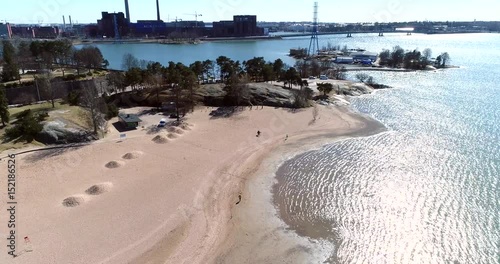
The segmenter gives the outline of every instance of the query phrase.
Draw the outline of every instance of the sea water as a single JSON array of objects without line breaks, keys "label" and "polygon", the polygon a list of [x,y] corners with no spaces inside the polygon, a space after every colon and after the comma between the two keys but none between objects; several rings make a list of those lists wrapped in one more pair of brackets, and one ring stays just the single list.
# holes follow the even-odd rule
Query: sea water
[{"label": "sea water", "polygon": [[355,138],[331,144],[319,150],[305,153],[285,162],[276,172],[277,182],[273,189],[274,199],[280,216],[289,227],[300,235],[332,243],[335,249],[327,261],[335,263],[500,263],[500,48],[500,34],[446,35],[373,39],[370,46],[368,37],[358,41],[363,48],[378,50],[383,46],[400,45],[405,48],[431,48],[435,51],[449,52],[453,63],[461,68],[422,72],[393,73],[383,72],[367,72],[379,82],[395,87],[366,96],[350,98],[353,108],[382,122],[389,131],[366,138]]}]

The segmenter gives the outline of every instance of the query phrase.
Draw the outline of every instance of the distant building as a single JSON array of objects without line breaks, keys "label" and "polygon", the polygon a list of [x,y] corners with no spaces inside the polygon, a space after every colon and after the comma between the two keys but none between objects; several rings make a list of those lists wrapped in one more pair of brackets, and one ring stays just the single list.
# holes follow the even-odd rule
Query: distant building
[{"label": "distant building", "polygon": [[[97,22],[99,34],[100,36],[108,38],[117,38],[129,35],[129,24],[123,12],[115,13],[102,12],[102,18],[99,20]],[[115,32],[116,29],[119,32]]]},{"label": "distant building", "polygon": [[135,23],[130,23],[131,34],[136,37],[142,37],[146,36],[151,37],[166,37],[170,36],[174,33],[183,34],[181,35],[186,36],[197,37],[207,35],[209,34],[209,28],[205,28],[205,23],[201,21],[177,21],[166,23],[162,21],[152,20],[140,20]]},{"label": "distant building", "polygon": [[13,37],[26,38],[35,38],[35,34],[34,27],[28,26],[12,26],[11,28]]},{"label": "distant building", "polygon": [[215,37],[233,37],[234,35],[234,22],[232,21],[220,21],[218,22],[213,22],[213,29],[212,36]]},{"label": "distant building", "polygon": [[130,30],[132,35],[137,37],[150,36],[168,35],[167,27],[166,23],[160,20],[161,21],[155,20],[138,20],[137,23],[130,23]]},{"label": "distant building", "polygon": [[34,30],[34,34],[35,38],[48,39],[54,39],[58,37],[60,33],[60,31],[59,27],[55,26],[54,27],[50,26],[45,26],[47,27],[35,27]]},{"label": "distant building", "polygon": [[8,24],[7,28],[12,38],[13,37],[25,38],[34,39],[34,38],[41,39],[54,39],[58,37],[61,33],[59,27],[55,26],[11,26]]},{"label": "distant building", "polygon": [[8,24],[6,24],[0,23],[0,38],[10,38],[10,32],[9,34],[10,28],[9,30],[10,25]]},{"label": "distant building", "polygon": [[75,27],[74,26],[75,32],[78,36],[84,36],[88,38],[96,38],[99,34],[99,28],[97,24],[91,24],[83,27],[83,29],[78,29]]},{"label": "distant building", "polygon": [[238,15],[233,17],[233,21],[221,21],[213,23],[213,28],[212,37],[237,37],[260,36],[264,36],[264,29],[257,26],[257,16],[253,15]]}]

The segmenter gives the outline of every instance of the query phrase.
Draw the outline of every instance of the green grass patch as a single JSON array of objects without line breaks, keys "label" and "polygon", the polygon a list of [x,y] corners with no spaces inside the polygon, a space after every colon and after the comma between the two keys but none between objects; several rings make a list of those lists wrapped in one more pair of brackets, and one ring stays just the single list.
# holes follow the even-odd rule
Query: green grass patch
[{"label": "green grass patch", "polygon": [[52,104],[49,102],[44,103],[40,104],[27,105],[27,106],[8,108],[11,116],[11,119],[15,119],[22,112],[26,110],[31,109],[34,114],[36,114],[42,112],[48,112],[54,110],[62,110],[69,109],[71,106],[64,104],[63,105],[61,101],[56,101],[55,104],[55,108],[52,108]]}]

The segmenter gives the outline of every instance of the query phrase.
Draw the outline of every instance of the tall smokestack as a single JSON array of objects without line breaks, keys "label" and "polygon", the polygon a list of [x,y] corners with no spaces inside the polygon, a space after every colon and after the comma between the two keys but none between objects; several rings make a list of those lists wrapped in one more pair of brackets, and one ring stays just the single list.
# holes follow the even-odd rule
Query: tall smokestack
[{"label": "tall smokestack", "polygon": [[65,32],[66,28],[66,24],[65,17],[64,15],[62,16],[63,20],[63,29]]},{"label": "tall smokestack", "polygon": [[70,27],[72,28],[73,27],[71,15],[70,14],[69,19]]},{"label": "tall smokestack", "polygon": [[130,20],[130,16],[129,5],[128,0],[125,0],[125,4],[126,18],[129,22],[131,22]]},{"label": "tall smokestack", "polygon": [[157,10],[157,20],[160,21],[161,20],[160,15],[159,0],[156,0]]}]

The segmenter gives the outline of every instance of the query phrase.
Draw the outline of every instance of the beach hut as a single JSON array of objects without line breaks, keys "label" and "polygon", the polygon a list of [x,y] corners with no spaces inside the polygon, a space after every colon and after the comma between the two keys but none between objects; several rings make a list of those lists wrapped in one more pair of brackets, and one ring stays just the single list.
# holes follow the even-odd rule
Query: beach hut
[{"label": "beach hut", "polygon": [[137,115],[131,114],[127,114],[121,113],[118,115],[119,119],[119,120],[124,126],[125,127],[129,129],[134,129],[138,127],[140,122],[142,122],[142,121]]}]

